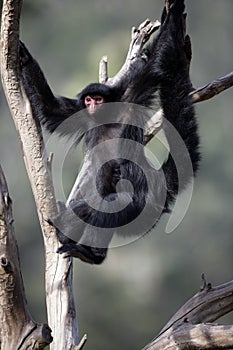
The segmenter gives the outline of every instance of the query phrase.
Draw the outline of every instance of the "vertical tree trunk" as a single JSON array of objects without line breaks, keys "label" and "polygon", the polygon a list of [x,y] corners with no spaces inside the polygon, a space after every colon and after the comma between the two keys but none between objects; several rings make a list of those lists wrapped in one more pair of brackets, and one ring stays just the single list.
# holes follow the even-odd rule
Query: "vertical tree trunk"
[{"label": "vertical tree trunk", "polygon": [[44,220],[55,216],[57,212],[56,204],[53,187],[49,170],[47,166],[47,159],[42,138],[31,112],[30,104],[21,85],[18,55],[19,29],[19,23],[21,4],[21,0],[4,0],[2,11],[1,44],[1,68],[2,80],[5,93],[21,142],[24,159],[34,196],[44,239],[46,267],[45,273],[46,287],[46,298],[48,317],[48,321],[53,333],[53,342],[51,346],[51,350],[66,349],[71,349],[73,345],[78,345],[78,330],[72,290],[72,259],[65,259],[56,253],[59,244],[54,229]]}]

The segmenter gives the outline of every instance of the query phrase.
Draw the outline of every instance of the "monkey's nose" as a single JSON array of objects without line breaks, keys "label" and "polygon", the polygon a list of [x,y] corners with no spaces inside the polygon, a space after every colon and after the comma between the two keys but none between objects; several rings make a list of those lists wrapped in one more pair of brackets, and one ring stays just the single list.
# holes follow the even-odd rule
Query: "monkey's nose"
[{"label": "monkey's nose", "polygon": [[91,104],[89,107],[89,111],[90,113],[94,113],[96,109],[96,105],[95,104]]}]

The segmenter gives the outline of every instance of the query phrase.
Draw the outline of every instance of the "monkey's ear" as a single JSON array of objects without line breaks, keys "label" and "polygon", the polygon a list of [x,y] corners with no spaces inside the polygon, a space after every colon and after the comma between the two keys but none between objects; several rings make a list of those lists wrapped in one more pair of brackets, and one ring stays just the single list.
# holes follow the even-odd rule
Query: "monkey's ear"
[{"label": "monkey's ear", "polygon": [[76,95],[78,108],[80,110],[84,109],[86,107],[84,101],[84,95],[83,97],[82,90],[80,93]]}]

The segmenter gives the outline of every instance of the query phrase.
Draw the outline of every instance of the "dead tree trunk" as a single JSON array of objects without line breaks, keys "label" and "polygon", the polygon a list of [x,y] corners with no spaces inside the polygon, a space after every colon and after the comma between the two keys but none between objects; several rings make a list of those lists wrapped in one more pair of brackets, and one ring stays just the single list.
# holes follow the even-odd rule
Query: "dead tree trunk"
[{"label": "dead tree trunk", "polygon": [[20,268],[17,243],[15,238],[14,231],[12,211],[12,205],[8,190],[7,184],[1,166],[0,169],[0,350],[21,349],[42,349],[52,341],[51,331],[46,324],[38,324],[33,321],[28,310]]}]

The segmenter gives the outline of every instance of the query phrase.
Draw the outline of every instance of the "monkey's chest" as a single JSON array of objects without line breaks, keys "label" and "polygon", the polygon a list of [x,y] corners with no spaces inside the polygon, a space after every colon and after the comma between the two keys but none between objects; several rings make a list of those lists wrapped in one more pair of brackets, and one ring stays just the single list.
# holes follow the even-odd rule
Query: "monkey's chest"
[{"label": "monkey's chest", "polygon": [[102,165],[97,174],[96,181],[96,185],[98,192],[103,198],[112,193],[116,193],[116,186],[119,181],[121,178],[121,166],[119,161],[117,160],[110,160]]},{"label": "monkey's chest", "polygon": [[68,200],[68,202],[74,199],[77,200],[81,198],[93,205],[112,193],[116,193],[116,186],[122,176],[121,165],[120,159],[116,158],[116,153],[111,151],[107,146],[107,149],[99,146],[87,152],[84,159],[83,165],[80,171],[75,184]]}]

